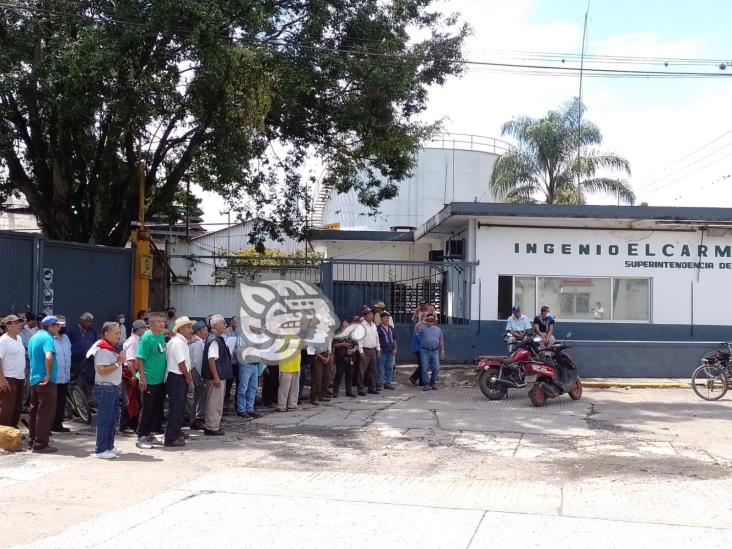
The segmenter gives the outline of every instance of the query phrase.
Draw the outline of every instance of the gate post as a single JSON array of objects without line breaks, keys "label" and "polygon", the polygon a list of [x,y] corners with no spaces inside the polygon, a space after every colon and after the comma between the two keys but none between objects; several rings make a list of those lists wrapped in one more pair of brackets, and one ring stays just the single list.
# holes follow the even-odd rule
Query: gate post
[{"label": "gate post", "polygon": [[329,298],[332,303],[334,299],[333,282],[333,263],[329,260],[324,260],[320,263],[321,277],[320,275],[321,283],[321,289],[325,296]]}]

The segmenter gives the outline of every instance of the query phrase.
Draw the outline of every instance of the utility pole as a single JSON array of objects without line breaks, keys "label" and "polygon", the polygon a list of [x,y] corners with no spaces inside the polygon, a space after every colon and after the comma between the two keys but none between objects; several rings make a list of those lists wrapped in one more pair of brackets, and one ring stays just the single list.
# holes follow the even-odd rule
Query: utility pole
[{"label": "utility pole", "polygon": [[149,289],[153,271],[153,259],[149,252],[151,248],[149,231],[145,227],[145,161],[141,159],[138,163],[138,228],[132,232],[132,243],[135,250],[134,286],[133,302],[134,314],[141,310],[149,310]]},{"label": "utility pole", "polygon": [[577,176],[577,186],[578,192],[580,191],[581,175],[580,169],[581,155],[581,131],[582,111],[583,89],[583,78],[584,60],[586,48],[586,40],[588,20],[591,0],[588,0],[586,12],[584,18],[584,23],[582,40],[579,83],[579,106],[577,136],[578,140],[577,147],[577,165],[578,169]]},{"label": "utility pole", "polygon": [[190,209],[190,177],[186,176],[186,217],[185,234],[185,238],[187,242],[189,239],[189,231]]}]

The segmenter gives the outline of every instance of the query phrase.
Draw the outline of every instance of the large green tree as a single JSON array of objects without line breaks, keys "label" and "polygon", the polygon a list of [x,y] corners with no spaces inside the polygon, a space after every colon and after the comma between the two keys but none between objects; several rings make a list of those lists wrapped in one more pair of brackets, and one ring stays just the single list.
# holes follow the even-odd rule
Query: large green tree
[{"label": "large green tree", "polygon": [[541,118],[522,117],[506,122],[503,126],[501,134],[515,138],[516,142],[496,163],[491,178],[491,187],[495,196],[509,202],[524,203],[569,204],[584,204],[588,194],[605,193],[632,204],[636,197],[627,181],[612,176],[613,171],[630,175],[630,166],[627,160],[615,154],[601,152],[596,149],[602,142],[602,134],[596,125],[584,119],[585,106],[576,98]]},{"label": "large green tree", "polygon": [[429,87],[461,71],[461,49],[468,27],[434,9],[431,0],[10,0],[0,3],[0,195],[23,194],[48,237],[123,246],[137,214],[138,190],[136,165],[141,158],[147,165],[145,196],[149,215],[157,214],[173,201],[185,178],[221,195],[225,207],[247,206],[243,215],[258,216],[261,233],[274,237],[280,228],[295,236],[305,197],[305,166],[316,165],[340,192],[356,188],[363,203],[372,207],[397,193],[397,183],[410,174],[420,144],[436,126],[419,122],[416,117],[425,107]]}]

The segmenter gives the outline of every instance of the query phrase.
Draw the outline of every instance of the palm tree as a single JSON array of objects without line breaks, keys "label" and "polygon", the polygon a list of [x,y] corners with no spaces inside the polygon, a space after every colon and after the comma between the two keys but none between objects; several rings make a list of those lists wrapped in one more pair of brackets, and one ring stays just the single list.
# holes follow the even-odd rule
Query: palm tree
[{"label": "palm tree", "polygon": [[632,205],[636,198],[627,180],[610,177],[607,172],[620,172],[630,176],[630,167],[627,160],[617,155],[598,151],[595,147],[602,143],[602,134],[595,124],[581,119],[586,107],[576,97],[558,110],[548,112],[546,116],[538,119],[523,117],[504,123],[501,134],[514,137],[517,143],[496,162],[491,179],[491,187],[495,196],[514,203],[585,204],[587,194],[600,193],[610,194]]}]

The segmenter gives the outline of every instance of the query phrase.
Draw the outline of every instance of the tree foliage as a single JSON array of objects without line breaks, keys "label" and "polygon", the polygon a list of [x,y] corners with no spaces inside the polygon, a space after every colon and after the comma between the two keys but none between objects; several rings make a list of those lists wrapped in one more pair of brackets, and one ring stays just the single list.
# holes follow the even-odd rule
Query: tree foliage
[{"label": "tree foliage", "polygon": [[627,181],[609,176],[611,172],[631,173],[628,161],[616,154],[599,152],[595,147],[602,143],[602,134],[595,124],[583,119],[585,107],[576,97],[557,111],[551,111],[543,118],[520,117],[505,123],[501,134],[513,137],[518,143],[497,161],[492,174],[491,185],[495,196],[515,203],[585,204],[587,194],[606,193],[632,204],[636,198]]},{"label": "tree foliage", "polygon": [[428,88],[461,71],[461,49],[468,28],[431,8],[432,0],[67,0],[15,1],[15,7],[0,6],[0,194],[23,193],[47,236],[64,240],[124,245],[138,204],[137,161],[146,161],[145,199],[149,216],[164,210],[174,199],[184,177],[221,196],[224,209],[247,205],[243,218],[266,218],[255,223],[263,235],[277,236],[280,229],[294,237],[298,230],[306,181],[303,168],[315,157],[329,180],[340,192],[356,188],[363,203],[372,207],[396,194],[398,182],[408,176],[421,141],[435,128],[416,119],[425,108]]}]

